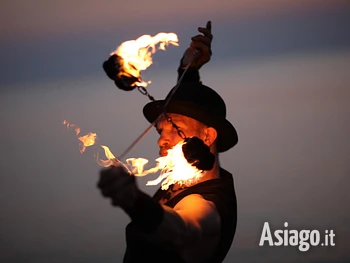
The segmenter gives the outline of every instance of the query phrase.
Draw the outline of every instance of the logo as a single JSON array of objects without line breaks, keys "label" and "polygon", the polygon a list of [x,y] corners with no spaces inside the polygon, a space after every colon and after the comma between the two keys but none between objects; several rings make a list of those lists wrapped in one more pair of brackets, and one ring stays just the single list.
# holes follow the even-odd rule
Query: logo
[{"label": "logo", "polygon": [[[265,222],[263,228],[262,233],[260,239],[259,246],[263,246],[266,244],[269,246],[298,246],[299,251],[305,252],[309,250],[311,246],[335,246],[335,242],[334,240],[335,234],[333,230],[325,230],[324,235],[318,230],[307,230],[283,229],[278,229],[272,232],[268,222]],[[288,222],[285,222],[283,227],[288,228]],[[321,236],[323,237],[321,242]]]}]

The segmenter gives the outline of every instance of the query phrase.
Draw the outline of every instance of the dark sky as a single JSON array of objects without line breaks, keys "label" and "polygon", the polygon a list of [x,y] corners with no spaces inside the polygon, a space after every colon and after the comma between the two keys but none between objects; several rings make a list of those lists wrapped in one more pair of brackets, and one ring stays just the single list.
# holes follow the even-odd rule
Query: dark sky
[{"label": "dark sky", "polygon": [[[123,92],[114,87],[102,70],[101,64],[119,44],[144,34],[155,34],[162,31],[178,33],[181,47],[169,47],[166,52],[158,52],[150,69],[143,73],[144,78],[152,80],[149,90],[156,98],[163,98],[175,83],[178,62],[197,26],[204,26],[207,19],[213,20],[213,60],[200,71],[204,84],[213,87],[226,101],[228,118],[237,128],[240,140],[237,146],[220,156],[222,166],[234,174],[239,209],[237,233],[232,247],[225,262],[286,262],[337,263],[349,261],[348,242],[350,235],[348,204],[350,196],[348,189],[350,172],[349,116],[350,50],[350,6],[348,1],[225,1],[179,1],[168,3],[155,0],[138,2],[104,1],[29,1],[6,1],[2,3],[1,43],[0,116],[1,125],[0,192],[0,262],[55,262],[120,262],[124,251],[124,228],[129,219],[122,211],[113,207],[101,197],[95,186],[100,168],[93,158],[99,148],[91,148],[83,155],[79,154],[77,138],[60,123],[66,119],[81,126],[83,132],[97,132],[100,143],[109,146],[117,156],[148,126],[142,115],[142,107],[149,101],[137,92]],[[333,229],[336,234],[336,247],[313,247],[307,252],[301,252],[295,247],[258,247],[264,221],[269,222],[272,229],[284,229],[283,222],[288,222],[291,229]],[[153,160],[157,157],[156,132],[152,131],[127,157],[142,157]],[[155,177],[139,178],[139,187],[151,195],[157,188],[145,186],[146,181]]]}]

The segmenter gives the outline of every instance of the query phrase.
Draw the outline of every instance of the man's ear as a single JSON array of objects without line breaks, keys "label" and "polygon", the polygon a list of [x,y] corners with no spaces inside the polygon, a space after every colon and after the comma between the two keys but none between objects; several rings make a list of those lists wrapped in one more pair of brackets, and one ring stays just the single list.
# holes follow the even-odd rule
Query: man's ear
[{"label": "man's ear", "polygon": [[211,127],[207,127],[205,131],[205,138],[204,143],[208,146],[210,147],[215,141],[217,137],[217,131],[213,128]]}]

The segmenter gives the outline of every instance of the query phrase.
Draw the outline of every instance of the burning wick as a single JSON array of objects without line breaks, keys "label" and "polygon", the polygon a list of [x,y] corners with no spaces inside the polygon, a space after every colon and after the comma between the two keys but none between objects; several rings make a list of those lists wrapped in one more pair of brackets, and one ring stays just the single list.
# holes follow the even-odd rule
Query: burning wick
[{"label": "burning wick", "polygon": [[173,45],[178,46],[178,36],[174,33],[158,33],[156,36],[144,35],[135,40],[126,41],[119,46],[115,51],[110,54],[110,58],[104,62],[103,67],[109,78],[111,78],[119,88],[128,91],[132,90],[139,85],[145,87],[152,82],[149,82],[142,81],[140,72],[147,69],[153,63],[152,56],[158,49],[165,50],[165,47],[170,44]]},{"label": "burning wick", "polygon": [[[191,165],[184,156],[182,148],[186,141],[182,141],[169,150],[167,156],[160,157],[155,160],[158,163],[153,167],[147,170],[143,169],[148,162],[148,160],[144,158],[130,158],[126,160],[126,164],[117,159],[107,146],[100,145],[103,149],[107,159],[105,160],[99,159],[97,153],[97,162],[100,166],[107,167],[111,165],[117,165],[122,164],[126,169],[130,171],[136,176],[145,176],[160,171],[160,174],[158,178],[147,182],[146,185],[158,185],[160,182],[162,190],[167,190],[170,185],[177,183],[183,185],[188,186],[197,181],[204,175],[204,171],[200,170],[196,167]],[[80,142],[80,152],[84,153],[87,147],[95,145],[97,137],[95,133],[89,133],[83,136],[78,136],[80,133],[80,128],[76,125],[70,123],[64,119],[63,124],[70,128],[74,128],[78,139]]]}]

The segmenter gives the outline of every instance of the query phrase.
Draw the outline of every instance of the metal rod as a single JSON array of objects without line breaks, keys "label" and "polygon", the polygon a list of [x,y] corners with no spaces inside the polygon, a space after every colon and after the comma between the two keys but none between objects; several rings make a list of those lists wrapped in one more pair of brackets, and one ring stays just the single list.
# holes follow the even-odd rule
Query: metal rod
[{"label": "metal rod", "polygon": [[156,120],[153,122],[152,122],[150,126],[140,134],[130,146],[125,150],[124,151],[117,159],[119,160],[124,159],[127,153],[142,139],[155,125],[159,118],[159,115]]},{"label": "metal rod", "polygon": [[180,85],[185,74],[191,65],[194,59],[198,52],[198,51],[199,50],[195,49],[190,60],[190,61],[187,66],[186,66],[184,71],[178,81],[176,85],[171,92],[164,106],[164,110],[169,103],[171,99]]},{"label": "metal rod", "polygon": [[112,164],[112,166],[117,166],[122,165],[127,171],[131,176],[132,173],[129,169],[126,164],[125,164],[117,158],[115,158],[111,161],[113,161]]},{"label": "metal rod", "polygon": [[[151,124],[151,125],[144,130],[131,144],[117,159],[118,159],[118,162],[122,162],[120,160],[125,158],[125,157],[136,144],[153,128],[156,124],[164,112],[162,112]],[[184,71],[180,77],[176,85],[171,92],[169,96],[164,105],[164,110],[169,103],[171,99],[180,85],[183,79],[185,74],[191,65],[194,59],[198,52],[198,50],[194,50],[194,51],[190,60],[190,61],[187,66],[186,66]]]}]

